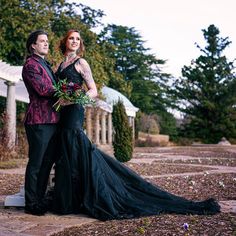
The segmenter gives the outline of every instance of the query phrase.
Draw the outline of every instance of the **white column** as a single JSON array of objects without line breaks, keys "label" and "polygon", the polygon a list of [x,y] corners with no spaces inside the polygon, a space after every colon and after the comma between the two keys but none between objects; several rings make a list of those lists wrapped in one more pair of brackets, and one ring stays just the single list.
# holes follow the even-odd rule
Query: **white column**
[{"label": "white column", "polygon": [[86,107],[86,133],[89,139],[92,140],[92,124],[91,113],[91,109],[92,111],[91,107]]},{"label": "white column", "polygon": [[108,113],[108,144],[112,144],[112,113]]},{"label": "white column", "polygon": [[106,144],[106,112],[104,111],[102,111],[101,116],[101,142],[102,144]]},{"label": "white column", "polygon": [[15,84],[14,82],[6,81],[5,83],[7,86],[7,96],[6,105],[7,123],[6,125],[7,129],[8,146],[9,148],[13,148],[15,147],[16,131],[16,110],[15,91]]},{"label": "white column", "polygon": [[100,115],[100,111],[101,110],[97,109],[95,111],[95,135],[94,140],[95,144],[99,145],[100,143],[100,134],[99,136],[100,132],[100,119],[99,121]]},{"label": "white column", "polygon": [[132,126],[133,140],[135,140],[135,119],[133,116],[131,120]]}]

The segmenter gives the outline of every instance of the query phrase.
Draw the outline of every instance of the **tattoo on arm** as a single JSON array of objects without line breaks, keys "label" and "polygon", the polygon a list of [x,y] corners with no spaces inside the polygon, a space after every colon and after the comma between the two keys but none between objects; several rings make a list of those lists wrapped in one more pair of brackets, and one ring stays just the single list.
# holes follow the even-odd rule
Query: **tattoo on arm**
[{"label": "tattoo on arm", "polygon": [[93,84],[94,82],[92,75],[91,69],[90,68],[88,64],[86,63],[88,62],[82,61],[84,62],[80,63],[81,68],[81,72],[82,76],[85,81],[87,86],[90,87],[89,85]]},{"label": "tattoo on arm", "polygon": [[81,61],[79,62],[81,74],[83,78],[88,89],[87,94],[89,96],[93,98],[97,96],[97,90],[96,85],[94,81],[90,67],[88,63],[83,59],[78,61]]}]

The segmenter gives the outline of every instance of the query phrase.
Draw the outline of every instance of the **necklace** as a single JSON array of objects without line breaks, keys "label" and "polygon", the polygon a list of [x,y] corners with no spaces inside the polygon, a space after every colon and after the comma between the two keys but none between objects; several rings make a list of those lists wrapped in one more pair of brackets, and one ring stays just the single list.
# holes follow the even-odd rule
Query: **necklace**
[{"label": "necklace", "polygon": [[68,54],[65,58],[63,63],[62,64],[62,69],[64,69],[75,61],[78,57],[75,53],[71,54]]},{"label": "necklace", "polygon": [[78,55],[77,57],[77,54],[73,53],[69,54],[68,54],[65,59],[64,61],[66,64],[70,64],[71,63],[76,59],[77,59]]}]

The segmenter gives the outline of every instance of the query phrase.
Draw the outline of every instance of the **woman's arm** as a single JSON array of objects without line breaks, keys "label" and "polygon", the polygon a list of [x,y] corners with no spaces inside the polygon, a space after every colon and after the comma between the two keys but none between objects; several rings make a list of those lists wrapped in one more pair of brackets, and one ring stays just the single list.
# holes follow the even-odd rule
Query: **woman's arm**
[{"label": "woman's arm", "polygon": [[85,93],[91,98],[93,98],[97,97],[97,88],[93,78],[91,70],[89,65],[85,59],[81,58],[76,64],[75,66],[77,71],[80,72],[85,82],[88,89],[89,90]]}]

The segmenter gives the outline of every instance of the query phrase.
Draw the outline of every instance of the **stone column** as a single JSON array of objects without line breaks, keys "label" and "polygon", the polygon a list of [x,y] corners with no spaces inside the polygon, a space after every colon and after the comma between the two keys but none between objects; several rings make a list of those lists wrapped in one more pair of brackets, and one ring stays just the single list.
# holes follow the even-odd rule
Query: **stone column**
[{"label": "stone column", "polygon": [[106,112],[104,111],[102,111],[101,116],[101,142],[102,144],[106,144]]},{"label": "stone column", "polygon": [[135,140],[135,119],[133,116],[131,119],[131,124],[133,136],[133,140]]},{"label": "stone column", "polygon": [[132,126],[132,117],[130,116],[128,116],[128,120],[129,126],[133,127]]},{"label": "stone column", "polygon": [[91,115],[92,109],[91,107],[86,107],[86,133],[89,139],[92,140],[92,119]]},{"label": "stone column", "polygon": [[110,144],[111,146],[112,142],[112,113],[108,113],[108,144]]},{"label": "stone column", "polygon": [[6,128],[7,126],[7,130],[8,146],[9,148],[13,148],[15,147],[16,131],[16,110],[15,91],[15,84],[14,82],[6,81],[5,83],[7,86],[7,94],[6,107],[7,121]]},{"label": "stone column", "polygon": [[100,115],[100,111],[101,110],[97,109],[95,111],[95,128],[94,132],[95,130],[94,135],[95,133],[94,140],[95,144],[99,145],[100,143],[100,134],[99,136],[100,132],[100,119],[99,121]]}]

